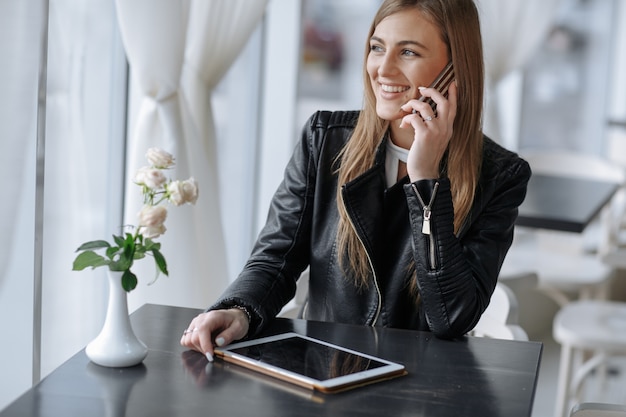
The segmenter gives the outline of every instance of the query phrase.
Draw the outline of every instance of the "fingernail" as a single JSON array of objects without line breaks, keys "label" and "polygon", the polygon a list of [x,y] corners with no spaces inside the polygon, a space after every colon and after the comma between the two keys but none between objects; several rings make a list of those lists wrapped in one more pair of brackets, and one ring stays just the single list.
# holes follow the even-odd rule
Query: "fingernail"
[{"label": "fingernail", "polygon": [[217,346],[221,346],[220,347],[224,345],[225,341],[226,340],[222,337],[218,337],[215,341]]},{"label": "fingernail", "polygon": [[206,357],[209,362],[213,362],[214,360],[213,355],[210,353],[208,352],[207,351],[205,355]]},{"label": "fingernail", "polygon": [[424,89],[426,89],[426,87],[422,86],[421,86],[417,88],[419,89],[417,90],[421,90],[420,91]]}]

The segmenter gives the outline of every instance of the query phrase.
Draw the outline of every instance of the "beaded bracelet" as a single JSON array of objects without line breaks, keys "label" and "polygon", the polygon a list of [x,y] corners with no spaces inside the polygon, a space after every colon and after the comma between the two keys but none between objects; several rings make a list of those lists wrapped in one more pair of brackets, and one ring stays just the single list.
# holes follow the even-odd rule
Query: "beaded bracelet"
[{"label": "beaded bracelet", "polygon": [[245,313],[246,316],[248,320],[248,322],[249,326],[252,322],[252,316],[248,308],[244,306],[238,305],[234,305],[229,308],[232,308],[237,309]]}]

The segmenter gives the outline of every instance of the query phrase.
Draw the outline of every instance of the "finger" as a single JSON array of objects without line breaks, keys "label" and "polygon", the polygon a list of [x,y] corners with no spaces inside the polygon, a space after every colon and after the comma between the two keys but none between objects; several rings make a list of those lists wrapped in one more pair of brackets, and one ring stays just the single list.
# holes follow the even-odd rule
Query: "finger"
[{"label": "finger", "polygon": [[196,336],[197,340],[196,344],[197,348],[195,349],[204,354],[209,362],[213,362],[214,354],[214,350],[213,333],[210,331],[202,331]]},{"label": "finger", "polygon": [[410,125],[416,128],[421,125],[423,126],[425,122],[429,122],[435,119],[438,115],[431,106],[431,105],[424,101],[420,100],[412,100],[401,107],[401,110],[409,114],[403,117],[400,124],[401,129]]},{"label": "finger", "polygon": [[234,328],[232,328],[236,326],[231,326],[217,335],[215,339],[215,345],[219,347],[225,346],[231,343],[236,340],[243,338],[243,336],[240,336],[241,332]]},{"label": "finger", "polygon": [[212,329],[210,320],[207,320],[207,313],[202,313],[195,317],[183,332],[180,343],[185,347],[202,352],[201,336],[211,338],[211,333]]},{"label": "finger", "polygon": [[193,325],[193,320],[189,325],[182,333],[180,344],[184,346],[190,347],[188,342],[192,339],[190,337],[193,332],[197,331],[197,327]]},{"label": "finger", "polygon": [[429,122],[435,119],[438,116],[434,113],[433,113],[429,115],[422,115],[422,120],[424,123]]},{"label": "finger", "polygon": [[[209,361],[213,361],[214,353],[214,347],[217,343],[215,339],[220,338],[215,336],[224,332],[228,335],[229,330],[233,325],[237,316],[231,310],[214,310],[200,315],[197,322],[200,331],[192,334],[191,339],[194,349],[204,354]],[[243,314],[240,310],[235,311]],[[220,340],[223,346],[224,343]]]},{"label": "finger", "polygon": [[412,99],[408,101],[408,102],[401,106],[401,110],[408,115],[413,115],[417,114],[418,116],[427,115],[434,112],[428,103],[422,100],[416,99]]}]

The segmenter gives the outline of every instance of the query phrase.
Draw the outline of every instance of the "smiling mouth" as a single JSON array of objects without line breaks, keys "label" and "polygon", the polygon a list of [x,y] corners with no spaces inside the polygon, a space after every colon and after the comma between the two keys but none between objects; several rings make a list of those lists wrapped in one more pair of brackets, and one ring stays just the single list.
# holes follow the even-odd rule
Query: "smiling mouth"
[{"label": "smiling mouth", "polygon": [[401,93],[405,91],[409,90],[410,87],[404,86],[392,86],[390,85],[380,84],[381,88],[384,92],[393,93]]}]

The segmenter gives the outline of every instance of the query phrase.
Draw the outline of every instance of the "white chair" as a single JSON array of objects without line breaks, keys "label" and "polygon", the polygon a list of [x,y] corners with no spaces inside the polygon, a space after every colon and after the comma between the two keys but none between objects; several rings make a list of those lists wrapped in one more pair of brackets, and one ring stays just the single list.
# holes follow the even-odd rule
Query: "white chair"
[{"label": "white chair", "polygon": [[609,227],[607,244],[600,254],[601,259],[604,263],[612,268],[626,270],[626,186],[618,194],[615,199],[615,203],[613,206],[612,219],[611,223],[613,227]]},{"label": "white chair", "polygon": [[608,358],[615,356],[626,355],[626,303],[597,300],[572,301],[559,310],[553,321],[553,337],[561,346],[555,417],[566,417],[572,404],[580,400],[580,393],[586,379],[593,370],[602,370]]},{"label": "white chair", "polygon": [[574,407],[569,417],[626,417],[626,405],[618,404],[595,403],[587,402],[578,404]]},{"label": "white chair", "polygon": [[526,331],[517,323],[518,315],[518,306],[517,299],[512,290],[502,283],[497,283],[487,308],[483,313],[479,321],[469,335],[474,336],[513,340],[529,340]]},{"label": "white chair", "polygon": [[[615,205],[611,203],[606,206],[599,219],[595,221],[581,234],[517,227],[513,244],[505,260],[501,273],[502,280],[506,283],[506,277],[526,271],[536,271],[539,278],[538,289],[550,297],[560,306],[564,306],[572,299],[606,298],[609,282],[613,274],[613,266],[600,258],[597,254],[606,251],[609,246],[608,232],[613,226]],[[626,183],[626,174],[623,168],[605,159],[595,156],[565,151],[532,151],[528,150],[520,153],[529,162],[534,174],[548,174],[611,181],[622,185]]]}]

